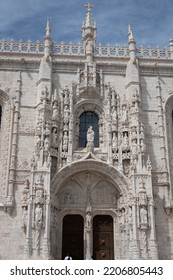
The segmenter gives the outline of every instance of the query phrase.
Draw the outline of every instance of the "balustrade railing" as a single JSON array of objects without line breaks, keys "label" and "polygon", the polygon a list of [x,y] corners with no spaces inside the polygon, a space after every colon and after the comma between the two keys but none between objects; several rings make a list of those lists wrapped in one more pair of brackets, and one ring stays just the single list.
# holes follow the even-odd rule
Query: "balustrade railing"
[{"label": "balustrade railing", "polygon": [[[11,53],[33,53],[40,54],[44,53],[44,43],[39,41],[33,42],[30,40],[24,43],[21,39],[16,43],[12,38],[9,42],[4,39],[0,40],[0,53],[4,52]],[[129,47],[125,45],[125,46],[121,47],[118,45],[111,46],[108,43],[106,46],[102,46],[100,43],[95,50],[95,57],[129,57],[130,53]],[[80,55],[84,55],[84,48],[81,43],[75,44],[72,43],[66,44],[62,42],[58,44],[52,41],[51,44],[51,53],[55,55]],[[155,50],[151,47],[143,48],[145,47],[141,46],[136,49],[136,56],[144,58],[151,58],[166,59],[173,58],[173,53],[167,48],[162,49],[158,47]]]}]

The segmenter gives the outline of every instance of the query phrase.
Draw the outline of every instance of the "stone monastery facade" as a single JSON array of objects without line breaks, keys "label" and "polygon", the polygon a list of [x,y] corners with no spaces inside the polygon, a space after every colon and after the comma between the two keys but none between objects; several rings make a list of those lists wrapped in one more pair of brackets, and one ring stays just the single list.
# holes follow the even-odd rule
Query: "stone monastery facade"
[{"label": "stone monastery facade", "polygon": [[138,47],[130,25],[128,29],[128,45],[124,47],[96,44],[96,24],[92,21],[91,4],[87,4],[86,18],[82,27],[82,43],[77,45],[52,42],[50,31],[50,23],[48,19],[43,44],[39,42],[20,42],[1,40],[0,45],[0,237],[0,259],[63,259],[68,250],[74,259],[90,259],[92,255],[96,259],[173,259],[173,109],[173,44],[172,40],[168,49],[157,49]]}]

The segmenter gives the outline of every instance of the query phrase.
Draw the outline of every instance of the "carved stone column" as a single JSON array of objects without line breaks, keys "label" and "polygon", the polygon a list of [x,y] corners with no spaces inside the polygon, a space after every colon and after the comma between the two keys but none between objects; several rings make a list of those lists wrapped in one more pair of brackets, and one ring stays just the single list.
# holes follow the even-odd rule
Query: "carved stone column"
[{"label": "carved stone column", "polygon": [[92,221],[91,213],[89,212],[87,212],[85,220],[84,234],[85,246],[85,259],[87,260],[91,260],[92,252],[91,244],[92,236],[92,228],[91,219]]},{"label": "carved stone column", "polygon": [[152,197],[150,197],[149,200],[149,207],[151,223],[150,227],[151,227],[150,233],[149,248],[149,255],[150,259],[158,259],[158,251],[156,239],[155,225],[154,208],[154,201]]},{"label": "carved stone column", "polygon": [[17,160],[17,156],[18,140],[19,118],[20,120],[20,107],[21,89],[21,72],[17,81],[17,87],[15,99],[15,105],[13,119],[13,130],[11,148],[11,158],[9,174],[9,181],[8,198],[8,202],[7,211],[10,212],[12,211],[12,207],[14,206],[14,193],[15,176]]},{"label": "carved stone column", "polygon": [[132,209],[133,225],[133,242],[132,240],[133,246],[132,244],[133,252],[133,259],[140,259],[139,246],[138,234],[137,229],[137,203],[136,198],[134,198],[132,204]]}]

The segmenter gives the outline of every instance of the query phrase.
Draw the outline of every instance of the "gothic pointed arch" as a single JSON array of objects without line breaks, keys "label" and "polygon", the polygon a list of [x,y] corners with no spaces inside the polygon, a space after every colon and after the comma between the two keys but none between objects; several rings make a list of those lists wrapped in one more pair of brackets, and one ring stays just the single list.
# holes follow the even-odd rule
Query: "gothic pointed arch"
[{"label": "gothic pointed arch", "polygon": [[124,196],[124,197],[128,195],[129,190],[129,186],[127,181],[125,177],[113,166],[111,166],[106,163],[101,161],[97,161],[93,159],[86,159],[84,160],[78,161],[66,166],[56,173],[52,180],[51,184],[52,188],[52,192],[55,196],[56,195],[64,184],[72,177],[76,174],[85,172],[86,174],[89,173],[96,173],[101,175],[108,181],[113,185],[114,185],[119,193],[120,194]]}]

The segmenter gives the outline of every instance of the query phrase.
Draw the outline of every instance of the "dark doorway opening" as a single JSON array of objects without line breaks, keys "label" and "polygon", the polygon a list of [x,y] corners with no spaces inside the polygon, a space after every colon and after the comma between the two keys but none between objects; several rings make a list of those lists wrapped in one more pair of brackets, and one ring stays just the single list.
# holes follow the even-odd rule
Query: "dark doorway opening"
[{"label": "dark doorway opening", "polygon": [[83,260],[84,258],[84,236],[83,238],[84,224],[83,217],[79,215],[66,215],[63,220],[63,227],[62,246],[62,258],[63,260],[68,252],[71,255],[73,260]]},{"label": "dark doorway opening", "polygon": [[93,255],[94,259],[99,260],[113,260],[114,258],[114,251],[113,232],[113,219],[111,216],[107,215],[98,215],[94,217],[93,222]]}]

